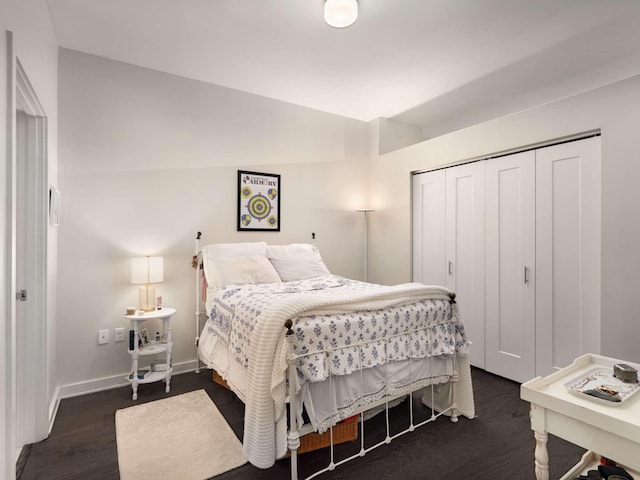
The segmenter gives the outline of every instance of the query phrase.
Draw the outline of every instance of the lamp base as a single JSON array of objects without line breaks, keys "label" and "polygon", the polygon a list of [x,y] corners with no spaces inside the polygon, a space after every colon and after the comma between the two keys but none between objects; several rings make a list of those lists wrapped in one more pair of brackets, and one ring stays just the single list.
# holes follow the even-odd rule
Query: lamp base
[{"label": "lamp base", "polygon": [[138,296],[138,306],[139,310],[146,312],[150,312],[155,310],[155,286],[148,284],[139,287]]}]

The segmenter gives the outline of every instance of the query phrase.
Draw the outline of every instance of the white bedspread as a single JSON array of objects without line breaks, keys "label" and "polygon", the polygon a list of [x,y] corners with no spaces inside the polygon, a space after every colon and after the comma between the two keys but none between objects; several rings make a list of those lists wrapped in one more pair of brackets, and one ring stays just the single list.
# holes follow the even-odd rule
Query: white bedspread
[{"label": "white bedspread", "polygon": [[[246,456],[253,465],[262,468],[269,468],[276,460],[286,452],[285,373],[287,368],[286,356],[287,352],[283,325],[286,319],[313,314],[322,315],[374,310],[410,303],[425,299],[435,299],[448,300],[450,291],[444,288],[419,284],[404,284],[390,287],[382,287],[369,291],[359,291],[344,293],[304,293],[291,297],[285,296],[279,301],[271,304],[262,312],[251,336],[248,367],[244,435],[244,451]],[[457,321],[457,307],[453,304],[453,314]]]}]

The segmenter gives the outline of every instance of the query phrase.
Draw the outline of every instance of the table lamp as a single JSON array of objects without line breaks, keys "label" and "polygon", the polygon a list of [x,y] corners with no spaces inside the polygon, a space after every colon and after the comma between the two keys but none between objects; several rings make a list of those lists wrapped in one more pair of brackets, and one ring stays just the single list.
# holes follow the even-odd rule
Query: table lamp
[{"label": "table lamp", "polygon": [[138,293],[138,305],[139,309],[145,312],[149,312],[155,310],[155,288],[153,284],[163,282],[163,268],[164,262],[163,257],[153,257],[148,256],[144,257],[131,258],[131,283],[140,285]]}]

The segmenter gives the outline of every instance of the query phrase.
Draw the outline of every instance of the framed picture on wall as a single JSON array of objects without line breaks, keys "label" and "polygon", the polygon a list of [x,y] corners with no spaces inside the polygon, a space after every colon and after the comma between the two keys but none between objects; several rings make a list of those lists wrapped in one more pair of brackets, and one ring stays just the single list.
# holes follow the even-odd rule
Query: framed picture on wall
[{"label": "framed picture on wall", "polygon": [[275,174],[244,171],[238,170],[238,198],[237,231],[280,231],[281,220],[280,213],[280,202],[281,194],[280,175]]}]

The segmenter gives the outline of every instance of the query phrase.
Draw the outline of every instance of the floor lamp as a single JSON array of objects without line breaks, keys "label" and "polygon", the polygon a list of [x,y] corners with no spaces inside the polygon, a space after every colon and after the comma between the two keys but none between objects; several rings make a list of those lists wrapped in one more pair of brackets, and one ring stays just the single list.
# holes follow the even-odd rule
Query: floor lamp
[{"label": "floor lamp", "polygon": [[364,216],[364,281],[367,282],[368,280],[368,213],[375,210],[364,208],[356,210],[359,212],[363,212]]}]

